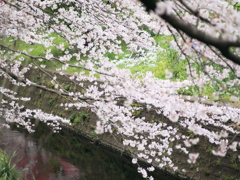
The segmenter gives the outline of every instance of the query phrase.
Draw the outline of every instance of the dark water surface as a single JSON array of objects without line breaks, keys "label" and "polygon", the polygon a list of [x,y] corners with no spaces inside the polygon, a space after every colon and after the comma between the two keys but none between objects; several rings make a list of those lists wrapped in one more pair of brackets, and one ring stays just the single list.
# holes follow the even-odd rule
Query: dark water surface
[{"label": "dark water surface", "polygon": [[[99,180],[143,180],[142,175],[137,172],[137,166],[132,164],[130,158],[115,152],[113,152],[95,144],[89,140],[66,129],[62,130],[58,133],[53,133],[49,127],[42,123],[39,123],[35,133],[29,133],[24,129],[13,127],[9,129],[0,129],[0,148],[9,154],[10,154],[16,151],[17,155],[14,160],[18,168],[27,168],[23,172],[23,180]],[[154,171],[153,176],[155,180],[180,180],[167,173],[160,171]],[[5,120],[0,118],[0,123]]]},{"label": "dark water surface", "polygon": [[61,131],[58,133],[54,133],[46,126],[43,124],[38,126],[36,133],[29,134],[24,130],[20,130],[16,128],[6,129],[0,130],[0,147],[9,154],[16,151],[17,155],[15,159],[20,159],[16,166],[28,169],[24,171],[23,179],[31,180],[35,178],[37,180],[98,180],[139,180],[143,179],[139,173],[137,173],[137,167],[131,164],[131,159],[127,158],[98,146],[78,135],[74,134],[67,130]]}]

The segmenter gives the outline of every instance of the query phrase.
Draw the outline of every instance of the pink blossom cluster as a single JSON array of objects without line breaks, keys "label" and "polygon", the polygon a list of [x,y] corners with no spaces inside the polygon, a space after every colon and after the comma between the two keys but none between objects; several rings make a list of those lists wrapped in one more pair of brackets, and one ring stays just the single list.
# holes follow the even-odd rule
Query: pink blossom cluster
[{"label": "pink blossom cluster", "polygon": [[[181,11],[182,18],[188,23],[202,31],[224,40],[236,41],[239,37],[239,12],[233,8],[233,4],[223,0],[185,1],[185,5],[179,1],[162,2],[157,4],[155,12],[146,12],[141,4],[136,1],[125,0],[121,1],[115,0],[104,1],[90,0],[57,0],[51,1],[33,0],[9,1],[0,2],[0,32],[12,37],[13,45],[15,40],[21,40],[28,44],[39,44],[46,48],[43,56],[32,56],[30,52],[34,50],[22,51],[17,50],[8,44],[0,43],[0,71],[1,81],[0,93],[1,107],[5,107],[2,114],[8,123],[14,122],[26,128],[30,132],[35,132],[31,119],[39,119],[48,125],[57,133],[60,129],[60,122],[70,124],[69,120],[42,111],[38,109],[27,109],[23,111],[24,107],[19,105],[17,101],[32,101],[27,97],[18,97],[15,91],[5,88],[6,79],[19,88],[35,87],[61,95],[67,96],[70,101],[60,105],[66,109],[75,108],[80,111],[82,107],[90,108],[98,117],[96,124],[96,134],[115,133],[122,137],[122,144],[134,152],[133,163],[137,164],[140,159],[152,165],[146,169],[139,167],[138,172],[142,173],[143,178],[154,179],[148,176],[148,172],[154,171],[156,167],[161,168],[166,167],[176,171],[187,171],[177,166],[172,155],[176,152],[181,152],[187,156],[186,162],[193,165],[201,156],[200,152],[191,152],[191,146],[201,145],[202,139],[207,139],[208,146],[215,146],[212,155],[223,157],[230,151],[237,151],[240,146],[240,142],[236,140],[229,140],[229,135],[234,136],[240,133],[238,125],[240,121],[240,109],[217,104],[207,105],[199,101],[191,102],[178,95],[177,90],[194,84],[202,88],[208,84],[219,82],[219,89],[224,90],[231,87],[240,87],[240,66],[228,60],[212,47],[193,39],[170,27],[160,18],[166,15],[170,16]],[[171,70],[164,70],[167,80],[156,79],[151,72],[132,74],[128,69],[121,69],[116,65],[117,55],[123,53],[123,44],[133,54],[126,61],[139,61],[146,57],[146,51],[154,52],[162,49],[157,46],[149,31],[159,34],[166,35],[171,34],[174,39],[171,43],[172,47],[178,51],[179,60],[187,58],[188,62],[187,71],[189,77],[183,81],[171,81],[172,74]],[[26,73],[34,67],[52,79],[53,89],[26,78]],[[64,89],[59,82],[59,77],[63,76],[80,88],[75,91]],[[60,76],[51,76],[43,61],[49,62]],[[141,116],[141,112],[145,112],[158,114],[158,116],[151,119]],[[65,43],[55,44],[53,34],[57,35],[65,40]],[[239,102],[239,89],[230,99],[234,102]],[[110,61],[105,53],[112,53],[116,55],[116,61]],[[65,73],[70,68],[85,70],[79,72]],[[52,45],[56,47],[60,55],[56,56],[51,49]],[[239,55],[239,47],[232,50],[235,55]],[[190,132],[195,135],[193,137],[182,132]],[[214,96],[220,96],[219,92],[215,92]],[[5,101],[6,97],[12,101]],[[192,14],[199,13],[197,17]],[[88,81],[88,85],[83,84]]]}]

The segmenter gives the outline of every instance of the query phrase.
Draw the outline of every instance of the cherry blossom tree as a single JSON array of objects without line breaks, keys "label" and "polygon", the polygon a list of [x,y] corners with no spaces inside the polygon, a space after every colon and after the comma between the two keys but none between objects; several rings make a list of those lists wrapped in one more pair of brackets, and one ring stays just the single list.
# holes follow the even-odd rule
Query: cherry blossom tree
[{"label": "cherry blossom tree", "polygon": [[[225,57],[239,65],[240,64],[239,51],[239,19],[238,17],[239,13],[234,9],[234,5],[238,4],[238,1],[219,1],[203,1],[187,2],[182,0],[178,1],[157,2],[153,0],[149,1],[141,0],[146,7],[148,11],[151,10],[155,12],[163,19],[167,22],[173,27],[180,33],[180,31],[184,33],[190,37],[190,38],[198,40],[203,43],[209,46],[214,46]],[[230,48],[235,46],[235,51]]]},{"label": "cherry blossom tree", "polygon": [[[186,165],[184,169],[175,159],[175,153],[182,153],[189,168],[197,162],[199,158],[205,156],[194,147],[203,145],[211,148],[211,157],[225,157],[228,153],[238,151],[240,143],[238,139],[240,118],[240,109],[227,106],[220,106],[216,104],[206,105],[199,100],[191,102],[177,93],[178,88],[184,88],[193,84],[199,86],[199,94],[206,84],[216,84],[220,93],[229,88],[235,89],[232,96],[234,102],[239,102],[240,68],[239,11],[236,7],[237,1],[210,0],[196,1],[169,1],[141,0],[142,4],[137,1],[97,0],[3,0],[0,3],[0,39],[0,51],[1,55],[0,64],[1,85],[0,90],[1,112],[8,123],[15,122],[25,127],[33,133],[33,125],[29,119],[34,118],[45,122],[56,131],[60,130],[59,123],[70,123],[70,120],[38,109],[32,109],[23,106],[23,101],[31,101],[31,97],[19,97],[15,89],[10,89],[4,85],[9,81],[19,88],[27,88],[34,87],[54,93],[67,99],[68,103],[61,103],[62,107],[69,109],[74,107],[79,110],[84,107],[90,108],[98,117],[95,130],[97,134],[109,133],[121,136],[122,144],[131,149],[133,158],[132,163],[137,164],[139,159],[151,165],[146,169],[139,167],[138,171],[143,174],[143,178],[154,179],[147,174],[157,168],[165,167],[174,171],[192,173]],[[151,72],[132,74],[129,70],[118,68],[114,62],[105,55],[111,52],[117,60],[124,51],[124,45],[130,53],[129,60],[133,57],[138,60],[145,57],[149,51],[161,51],[150,33],[172,36],[171,46],[178,51],[180,61],[184,59],[188,62],[186,68],[189,77],[183,81],[172,81],[168,79],[157,79]],[[40,84],[27,76],[28,71],[36,69],[50,78],[53,88],[45,84]],[[62,76],[79,87],[78,91],[67,90],[59,83]],[[32,49],[22,50],[16,48],[18,42],[32,45]],[[40,45],[44,49],[44,53],[37,55],[33,53],[35,45]],[[147,114],[155,114],[165,119],[153,119]],[[166,77],[171,79],[171,71],[166,71]],[[137,112],[149,112],[139,116]],[[51,75],[51,71],[58,72],[57,75]],[[71,68],[72,74],[66,73]],[[87,86],[82,82],[90,82]],[[61,39],[61,44],[55,41]],[[240,159],[240,153],[236,158]]]}]

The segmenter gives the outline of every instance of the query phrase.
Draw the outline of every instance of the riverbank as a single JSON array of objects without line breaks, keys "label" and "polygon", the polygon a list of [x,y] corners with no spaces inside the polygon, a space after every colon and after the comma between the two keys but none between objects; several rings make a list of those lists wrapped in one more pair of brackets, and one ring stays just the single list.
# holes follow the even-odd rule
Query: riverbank
[{"label": "riverbank", "polygon": [[[35,82],[40,86],[19,88],[6,81],[2,80],[1,82],[4,86],[16,91],[20,97],[31,97],[31,101],[24,102],[18,101],[21,103],[27,108],[32,109],[40,109],[44,112],[60,116],[71,120],[72,125],[66,125],[62,124],[64,128],[70,130],[87,138],[97,144],[117,152],[120,154],[125,154],[133,158],[137,156],[137,148],[129,145],[123,145],[123,138],[121,134],[114,133],[105,133],[100,135],[95,133],[96,123],[98,120],[98,116],[92,112],[90,108],[82,108],[78,109],[74,107],[69,107],[67,108],[60,105],[69,102],[67,95],[59,95],[54,91],[55,83],[51,81],[50,77],[38,70],[29,70],[27,77]],[[201,155],[196,164],[190,164],[186,161],[188,158],[186,154],[179,150],[174,151],[169,157],[174,160],[174,162],[181,170],[183,169],[186,171],[174,171],[169,167],[166,166],[160,169],[157,164],[152,163],[155,167],[168,176],[168,179],[184,178],[190,178],[198,180],[202,179],[207,180],[222,179],[220,178],[236,179],[240,178],[239,171],[239,162],[237,158],[239,150],[237,146],[237,151],[229,153],[224,157],[214,158],[211,152],[215,147],[209,145],[207,137],[200,137],[201,144],[194,145],[188,148],[188,151],[193,152],[200,152]],[[134,112],[135,117],[145,117],[147,122],[151,122],[156,124],[160,122],[169,130],[176,128],[181,135],[187,136],[195,138],[194,133],[185,129],[177,124],[170,121],[162,115],[151,109],[148,109],[144,104],[134,103],[131,105],[139,108],[140,109]],[[71,75],[67,74],[65,76],[61,76],[56,72],[48,72],[52,76],[56,76],[62,87],[66,87],[64,89],[73,91],[82,88],[72,81],[68,81]],[[184,144],[185,139],[181,139],[172,142],[171,147],[175,149],[178,144]],[[229,141],[238,141],[240,140],[239,136],[234,136],[234,134],[229,134]],[[216,130],[216,127],[209,125],[204,126],[210,131]],[[95,83],[95,82],[84,81],[85,88]],[[147,160],[143,158],[138,158],[148,164]],[[123,103],[120,99],[117,103],[121,106]],[[48,86],[50,89],[41,88],[43,86]],[[169,139],[174,137],[168,137]],[[167,154],[168,150],[165,151]]]}]

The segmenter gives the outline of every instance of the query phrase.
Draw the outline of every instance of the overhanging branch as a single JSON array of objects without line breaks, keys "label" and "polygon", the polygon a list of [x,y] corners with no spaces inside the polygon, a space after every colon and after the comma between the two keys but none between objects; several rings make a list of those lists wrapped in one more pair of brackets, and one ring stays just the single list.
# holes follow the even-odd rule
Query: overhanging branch
[{"label": "overhanging branch", "polygon": [[[61,92],[57,90],[52,89],[45,87],[45,86],[34,83],[30,83],[29,86],[35,87],[43,90],[48,91],[52,93],[54,93],[61,96],[72,97],[74,97],[69,94],[70,93]],[[25,78],[19,77],[13,73],[7,68],[0,67],[0,71],[1,70],[7,74],[9,76],[17,81],[22,83],[27,84],[27,80]],[[90,100],[94,100],[94,99],[86,97],[77,97],[79,101],[80,100],[84,101],[86,102]]]},{"label": "overhanging branch", "polygon": [[[198,40],[208,45],[210,45],[215,47],[221,52],[223,56],[235,63],[239,65],[240,65],[240,57],[236,55],[232,52],[230,50],[231,47],[240,47],[240,41],[233,41],[217,38],[206,33],[200,30],[188,23],[181,19],[177,18],[174,14],[169,14],[165,13],[161,15],[160,16],[160,17],[170,24],[174,29],[180,30],[186,34],[190,37]],[[148,11],[150,10],[155,11],[156,7],[156,1],[154,0],[139,0],[146,6],[146,10]]]}]

